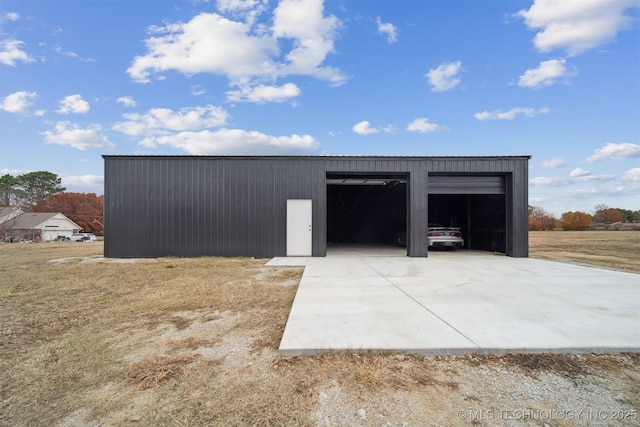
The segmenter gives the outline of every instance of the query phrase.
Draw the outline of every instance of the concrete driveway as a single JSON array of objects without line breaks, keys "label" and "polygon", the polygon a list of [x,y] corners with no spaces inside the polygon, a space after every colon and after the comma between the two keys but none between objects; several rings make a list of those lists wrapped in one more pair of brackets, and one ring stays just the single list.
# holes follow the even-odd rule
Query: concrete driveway
[{"label": "concrete driveway", "polygon": [[366,252],[320,258],[275,258],[266,265],[306,265],[279,348],[280,355],[289,356],[341,350],[406,352],[429,355],[480,353],[484,354],[566,352],[570,353],[640,351],[640,275],[529,258],[514,258],[483,252],[458,251],[454,252],[430,252],[429,258],[413,258],[393,256],[367,256]]}]

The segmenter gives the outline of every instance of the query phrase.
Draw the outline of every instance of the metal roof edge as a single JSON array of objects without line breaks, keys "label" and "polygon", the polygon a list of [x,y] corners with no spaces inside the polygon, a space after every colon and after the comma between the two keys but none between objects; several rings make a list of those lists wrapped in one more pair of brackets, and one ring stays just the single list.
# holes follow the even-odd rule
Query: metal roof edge
[{"label": "metal roof edge", "polygon": [[400,159],[419,160],[442,159],[531,159],[532,155],[507,155],[501,156],[497,155],[455,156],[387,156],[365,155],[102,155],[102,159],[119,158],[183,158],[206,159],[307,159],[311,160],[320,159]]}]

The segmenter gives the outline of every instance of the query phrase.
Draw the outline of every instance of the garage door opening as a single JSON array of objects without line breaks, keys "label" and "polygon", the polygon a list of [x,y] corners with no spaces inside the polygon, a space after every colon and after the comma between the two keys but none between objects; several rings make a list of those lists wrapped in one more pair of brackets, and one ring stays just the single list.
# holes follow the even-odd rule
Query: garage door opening
[{"label": "garage door opening", "polygon": [[506,218],[505,195],[430,195],[429,200],[429,223],[455,227],[461,227],[465,244],[464,248],[479,250],[506,253]]},{"label": "garage door opening", "polygon": [[506,253],[507,247],[507,237],[506,180],[504,176],[437,176],[429,178],[429,224],[435,223],[447,226],[461,227],[465,243],[464,247],[470,249]]},{"label": "garage door opening", "polygon": [[[340,245],[354,244],[373,248],[388,247],[394,247],[394,240],[407,229],[407,174],[347,174],[327,173],[327,244],[333,248]],[[404,255],[406,250],[401,248]]]}]

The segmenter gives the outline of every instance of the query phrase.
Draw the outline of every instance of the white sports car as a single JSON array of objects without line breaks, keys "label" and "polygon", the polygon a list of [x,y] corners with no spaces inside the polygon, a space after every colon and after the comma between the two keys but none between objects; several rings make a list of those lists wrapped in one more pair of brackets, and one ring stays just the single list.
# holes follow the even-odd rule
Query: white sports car
[{"label": "white sports car", "polygon": [[464,246],[464,241],[462,237],[462,232],[460,227],[447,227],[437,224],[429,224],[427,236],[429,247],[442,247],[459,248]]}]

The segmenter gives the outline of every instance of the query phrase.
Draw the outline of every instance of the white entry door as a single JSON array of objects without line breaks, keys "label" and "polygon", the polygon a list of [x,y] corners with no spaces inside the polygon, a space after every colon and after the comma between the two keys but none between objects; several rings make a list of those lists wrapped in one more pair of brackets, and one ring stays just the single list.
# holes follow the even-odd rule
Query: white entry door
[{"label": "white entry door", "polygon": [[287,256],[312,256],[312,200],[292,199],[287,201]]}]

